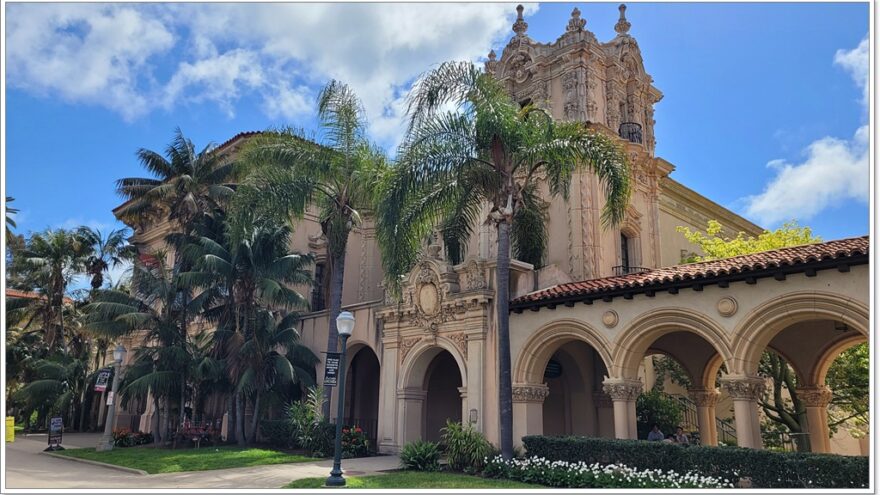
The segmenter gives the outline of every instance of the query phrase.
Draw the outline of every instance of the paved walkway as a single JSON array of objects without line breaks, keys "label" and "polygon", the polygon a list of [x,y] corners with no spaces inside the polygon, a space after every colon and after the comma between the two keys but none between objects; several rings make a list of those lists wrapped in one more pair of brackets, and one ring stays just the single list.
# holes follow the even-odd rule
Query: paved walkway
[{"label": "paved walkway", "polygon": [[[16,436],[15,443],[5,443],[6,475],[6,488],[184,488],[188,489],[209,488],[243,489],[250,488],[277,489],[295,479],[327,476],[332,466],[332,460],[302,463],[166,474],[140,475],[40,454],[46,446],[46,435]],[[378,456],[366,458],[343,460],[343,467],[348,475],[372,474],[397,468],[400,460],[395,456]],[[63,446],[68,447],[95,447],[100,436],[96,434],[65,434]]]}]

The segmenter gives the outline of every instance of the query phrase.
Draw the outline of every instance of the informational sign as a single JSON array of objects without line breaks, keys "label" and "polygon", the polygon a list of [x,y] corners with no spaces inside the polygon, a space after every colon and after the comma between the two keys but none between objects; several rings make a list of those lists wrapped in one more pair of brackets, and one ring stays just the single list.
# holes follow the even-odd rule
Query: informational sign
[{"label": "informational sign", "polygon": [[328,352],[326,354],[324,372],[325,370],[323,385],[328,386],[337,386],[340,358],[341,354],[337,352]]},{"label": "informational sign", "polygon": [[48,439],[48,449],[56,450],[60,448],[62,442],[63,424],[63,417],[52,417],[50,421]]},{"label": "informational sign", "polygon": [[94,391],[98,392],[102,392],[106,390],[111,374],[111,368],[103,368],[97,376],[95,384]]},{"label": "informational sign", "polygon": [[14,417],[7,415],[5,423],[5,442],[14,442],[15,431],[14,428]]},{"label": "informational sign", "polygon": [[107,396],[106,405],[108,406],[112,406],[113,404],[114,397],[114,393],[113,391],[109,391],[108,393],[107,391]]}]

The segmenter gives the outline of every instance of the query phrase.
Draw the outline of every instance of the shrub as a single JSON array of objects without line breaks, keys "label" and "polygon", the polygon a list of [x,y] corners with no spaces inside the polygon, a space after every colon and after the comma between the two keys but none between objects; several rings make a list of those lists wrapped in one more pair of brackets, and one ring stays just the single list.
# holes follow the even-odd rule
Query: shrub
[{"label": "shrub", "polygon": [[370,455],[370,446],[368,437],[359,426],[351,427],[347,426],[342,429],[342,456],[345,458],[364,457]]},{"label": "shrub", "polygon": [[486,458],[492,453],[493,447],[485,438],[483,434],[469,425],[464,425],[460,422],[455,422],[450,420],[442,431],[442,443],[445,444],[448,465],[453,470],[473,473],[481,471],[486,462]]},{"label": "shrub", "polygon": [[682,422],[682,406],[678,401],[657,390],[652,390],[638,396],[636,403],[637,425],[638,438],[645,439],[655,423],[659,428],[665,435],[673,434],[677,426]]},{"label": "shrub", "polygon": [[330,456],[333,452],[335,435],[335,426],[322,416],[322,406],[324,402],[323,392],[321,388],[313,387],[309,391],[304,401],[294,402],[288,405],[287,420],[295,446],[308,450],[312,455],[320,457]]},{"label": "shrub", "polygon": [[827,454],[795,453],[789,452],[781,453],[735,447],[719,447],[685,446],[660,442],[649,442],[633,440],[616,440],[582,437],[561,437],[525,436],[523,441],[529,455],[554,461],[581,462],[588,464],[623,464],[636,469],[651,469],[670,470],[681,473],[693,470],[704,476],[737,481],[741,478],[751,478],[752,486],[762,488],[868,488],[869,478],[869,461],[867,457],[856,457]]},{"label": "shrub", "polygon": [[138,431],[134,432],[127,428],[121,428],[113,431],[112,434],[113,442],[115,447],[129,447],[151,443],[153,442],[153,434]]},{"label": "shrub", "polygon": [[433,442],[423,441],[417,441],[405,444],[400,453],[400,461],[402,469],[421,471],[435,471],[439,470],[439,463],[440,451],[437,444]]},{"label": "shrub", "polygon": [[290,447],[293,443],[293,434],[289,420],[282,419],[280,420],[264,420],[260,421],[260,432],[263,440],[273,446],[285,448]]},{"label": "shrub", "polygon": [[535,457],[505,461],[502,457],[498,456],[488,461],[483,474],[488,477],[509,479],[559,488],[730,488],[734,486],[729,480],[719,479],[692,472],[682,474],[672,471],[664,472],[660,469],[638,470],[621,464],[601,465],[596,463],[591,465],[583,462],[571,463],[563,461],[552,461]]}]

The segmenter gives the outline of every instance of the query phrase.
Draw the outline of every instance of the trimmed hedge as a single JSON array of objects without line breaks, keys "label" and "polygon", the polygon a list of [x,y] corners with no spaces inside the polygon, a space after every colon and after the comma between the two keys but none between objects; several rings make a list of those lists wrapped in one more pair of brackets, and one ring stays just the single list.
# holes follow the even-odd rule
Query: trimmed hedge
[{"label": "trimmed hedge", "polygon": [[705,476],[735,480],[742,478],[750,478],[753,487],[768,488],[867,488],[869,484],[869,458],[865,457],[789,452],[780,452],[734,447],[683,446],[675,444],[634,440],[615,440],[585,437],[565,437],[525,436],[523,440],[528,456],[562,461],[607,464],[622,464],[639,469],[649,469],[672,470],[676,472],[696,471]]},{"label": "trimmed hedge", "polygon": [[273,446],[285,448],[290,447],[293,443],[293,433],[288,421],[289,420],[283,419],[278,420],[260,420],[260,433],[263,440]]}]

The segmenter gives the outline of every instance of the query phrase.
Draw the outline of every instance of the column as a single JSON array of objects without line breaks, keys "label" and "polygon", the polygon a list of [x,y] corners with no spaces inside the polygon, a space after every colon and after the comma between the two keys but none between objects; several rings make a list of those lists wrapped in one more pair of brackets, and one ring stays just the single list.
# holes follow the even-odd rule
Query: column
[{"label": "column", "polygon": [[597,428],[595,434],[597,437],[608,438],[614,438],[614,423],[613,402],[610,396],[601,391],[595,391],[592,395],[593,403],[597,410]]},{"label": "column", "polygon": [[717,446],[718,440],[716,426],[716,407],[721,393],[714,388],[710,389],[699,388],[701,389],[689,389],[689,395],[696,405],[697,409],[697,417],[700,436],[700,441],[702,445]]},{"label": "column", "polygon": [[830,388],[824,385],[819,385],[800,388],[796,389],[797,395],[806,408],[806,412],[811,452],[826,453],[830,453],[830,439],[827,421],[827,406],[830,402],[832,398],[832,392]]},{"label": "column", "polygon": [[549,394],[549,387],[544,384],[514,384],[512,389],[513,409],[513,421],[514,447],[522,446],[522,437],[529,435],[539,435],[543,433],[543,402]]},{"label": "column", "polygon": [[763,395],[766,386],[765,379],[756,376],[738,375],[730,375],[722,379],[722,385],[734,401],[734,408],[737,437],[737,442],[740,447],[754,448],[759,449],[763,448],[758,411],[758,401]]},{"label": "column", "polygon": [[615,438],[622,439],[637,439],[636,412],[636,399],[641,394],[643,387],[641,381],[628,379],[607,379],[603,381],[603,389],[611,398],[613,403],[614,425]]},{"label": "column", "polygon": [[382,453],[397,453],[402,445],[399,440],[397,424],[398,416],[397,408],[398,404],[397,390],[398,372],[398,352],[397,341],[383,340],[382,359],[380,363],[379,408],[379,413],[377,429],[377,438],[378,450]]},{"label": "column", "polygon": [[399,433],[398,438],[400,448],[406,444],[414,441],[423,439],[424,431],[424,404],[426,396],[426,392],[420,388],[412,387],[401,389],[397,391],[399,420],[398,429]]}]

